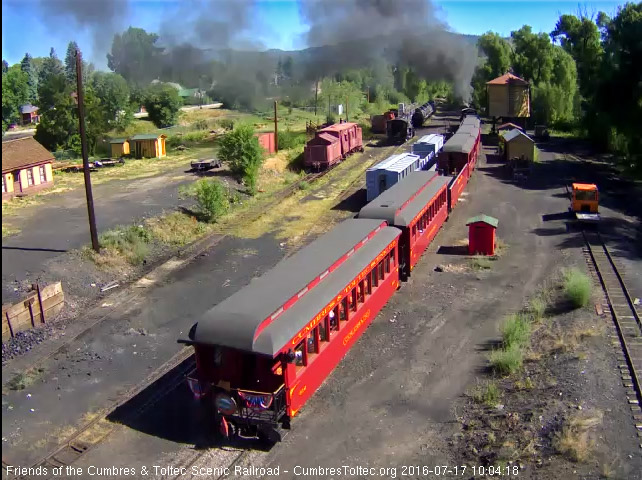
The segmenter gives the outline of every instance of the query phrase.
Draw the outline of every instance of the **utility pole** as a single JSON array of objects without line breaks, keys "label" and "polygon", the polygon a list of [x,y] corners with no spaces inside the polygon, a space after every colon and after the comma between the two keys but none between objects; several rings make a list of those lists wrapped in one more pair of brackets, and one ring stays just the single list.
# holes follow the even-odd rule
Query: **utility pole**
[{"label": "utility pole", "polygon": [[346,122],[349,122],[348,105],[348,96],[346,96]]},{"label": "utility pole", "polygon": [[84,100],[82,80],[82,63],[80,50],[76,50],[76,66],[77,88],[78,113],[79,117],[79,126],[81,141],[81,148],[83,160],[83,167],[88,213],[92,246],[93,250],[98,253],[100,250],[98,239],[93,201],[87,146],[84,113]]},{"label": "utility pole", "polygon": [[277,101],[274,101],[274,132],[275,152],[278,152],[278,128],[277,107]]},{"label": "utility pole", "polygon": [[315,111],[315,117],[317,116],[317,112],[318,96],[318,89],[319,83],[317,78],[316,82],[315,91],[315,108],[314,113]]}]

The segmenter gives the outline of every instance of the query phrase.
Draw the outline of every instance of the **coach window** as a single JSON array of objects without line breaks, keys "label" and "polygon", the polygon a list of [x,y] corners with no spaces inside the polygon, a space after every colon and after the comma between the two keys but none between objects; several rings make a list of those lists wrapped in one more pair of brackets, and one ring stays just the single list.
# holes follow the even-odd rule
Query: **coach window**
[{"label": "coach window", "polygon": [[307,357],[306,353],[304,349],[304,343],[303,341],[299,343],[295,349],[295,365],[298,367],[302,367],[306,365],[307,361]]},{"label": "coach window", "polygon": [[365,295],[369,295],[373,292],[372,291],[371,277],[368,273],[365,279]]},{"label": "coach window", "polygon": [[338,314],[338,307],[336,307],[329,313],[329,317],[330,331],[338,331],[339,329]]},{"label": "coach window", "polygon": [[389,256],[390,260],[391,267],[394,267],[395,263],[395,253],[396,249],[394,247],[391,251]]},{"label": "coach window", "polygon": [[376,265],[370,273],[372,284],[373,289],[377,287],[379,283],[378,280],[377,268]]},{"label": "coach window", "polygon": [[380,261],[377,267],[377,269],[379,273],[379,280],[383,280],[385,276],[384,269],[384,260]]},{"label": "coach window", "polygon": [[347,298],[343,298],[340,304],[339,313],[339,318],[342,322],[347,320],[348,311]]},{"label": "coach window", "polygon": [[364,280],[359,281],[358,296],[358,302],[360,303],[364,303],[365,301],[365,297],[367,289],[366,285],[368,281]]},{"label": "coach window", "polygon": [[310,359],[310,354],[314,354],[318,353],[318,343],[317,339],[318,335],[318,325],[308,335],[307,339],[307,343],[308,363]]},{"label": "coach window", "polygon": [[390,256],[388,255],[386,255],[385,262],[385,274],[390,273],[391,268],[390,261]]},{"label": "coach window", "polygon": [[327,315],[319,324],[319,341],[322,342],[328,342],[329,340],[328,331],[329,333],[329,318]]},{"label": "coach window", "polygon": [[359,285],[359,286],[352,289],[350,296],[351,299],[352,311],[355,312],[357,311],[357,296],[358,290],[360,293],[362,288],[360,284]]}]

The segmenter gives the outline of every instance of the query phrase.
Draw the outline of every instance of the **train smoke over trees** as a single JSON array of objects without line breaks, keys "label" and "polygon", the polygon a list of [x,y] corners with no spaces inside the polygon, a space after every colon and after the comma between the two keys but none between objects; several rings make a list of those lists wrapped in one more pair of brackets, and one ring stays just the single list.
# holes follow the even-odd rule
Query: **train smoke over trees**
[{"label": "train smoke over trees", "polygon": [[[428,81],[444,80],[453,83],[457,96],[467,99],[477,56],[475,48],[448,31],[435,15],[435,8],[430,0],[410,0],[401,4],[394,0],[353,0],[338,2],[301,1],[300,13],[311,29],[303,40],[306,50],[291,52],[266,51],[258,39],[272,36],[271,27],[256,11],[257,0],[214,1],[208,0],[190,0],[158,5],[162,20],[156,33],[136,28],[136,6],[132,0],[108,0],[100,2],[77,0],[52,1],[40,0],[36,14],[57,20],[45,22],[56,35],[68,34],[59,25],[73,24],[92,33],[94,63],[103,64],[106,53],[109,68],[121,75],[132,85],[143,87],[156,79],[178,83],[189,88],[200,88],[226,101],[231,106],[244,107],[253,106],[262,98],[282,95],[288,89],[287,95],[300,97],[310,90],[312,82],[330,76],[340,75],[349,69],[369,69],[375,87],[379,79],[384,83],[389,79],[391,71],[411,70],[413,74]],[[277,67],[281,60],[288,68]]]},{"label": "train smoke over trees", "polygon": [[436,17],[434,4],[425,0],[410,0],[403,2],[392,0],[350,0],[339,2],[302,2],[300,7],[303,16],[310,29],[306,37],[307,45],[313,48],[306,64],[305,77],[314,78],[335,73],[344,69],[368,67],[381,58],[398,68],[411,68],[415,74],[428,80],[446,80],[453,83],[456,95],[466,100],[470,98],[470,84],[477,62],[476,49],[448,31],[445,24]]}]

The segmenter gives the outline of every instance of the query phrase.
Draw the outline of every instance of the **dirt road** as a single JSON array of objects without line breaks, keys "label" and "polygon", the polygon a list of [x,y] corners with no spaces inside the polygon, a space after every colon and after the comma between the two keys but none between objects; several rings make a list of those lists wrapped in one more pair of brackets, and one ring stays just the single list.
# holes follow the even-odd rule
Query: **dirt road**
[{"label": "dirt road", "polygon": [[[26,207],[11,220],[12,225],[20,229],[20,233],[3,239],[2,254],[2,302],[14,300],[13,295],[14,282],[20,282],[25,279],[35,280],[42,268],[43,263],[67,251],[90,243],[86,201],[84,189],[77,189],[71,192],[50,196],[39,206]],[[172,210],[183,203],[178,198],[178,186],[193,179],[193,175],[185,172],[190,168],[187,161],[185,166],[178,167],[156,177],[139,179],[132,181],[114,181],[94,186],[93,192],[97,224],[99,233],[120,224],[130,224],[137,219],[158,214],[165,210]]]}]

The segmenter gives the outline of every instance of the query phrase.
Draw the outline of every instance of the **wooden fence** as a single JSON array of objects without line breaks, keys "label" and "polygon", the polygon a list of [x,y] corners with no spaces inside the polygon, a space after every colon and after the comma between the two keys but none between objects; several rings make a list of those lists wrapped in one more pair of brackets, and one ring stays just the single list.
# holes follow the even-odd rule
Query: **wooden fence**
[{"label": "wooden fence", "polygon": [[12,305],[3,306],[2,311],[2,340],[3,342],[12,337],[21,331],[30,329],[44,323],[49,319],[53,319],[56,314],[60,312],[64,305],[64,293],[62,288],[61,281],[41,288],[36,284],[35,290],[26,298],[22,301]]}]

